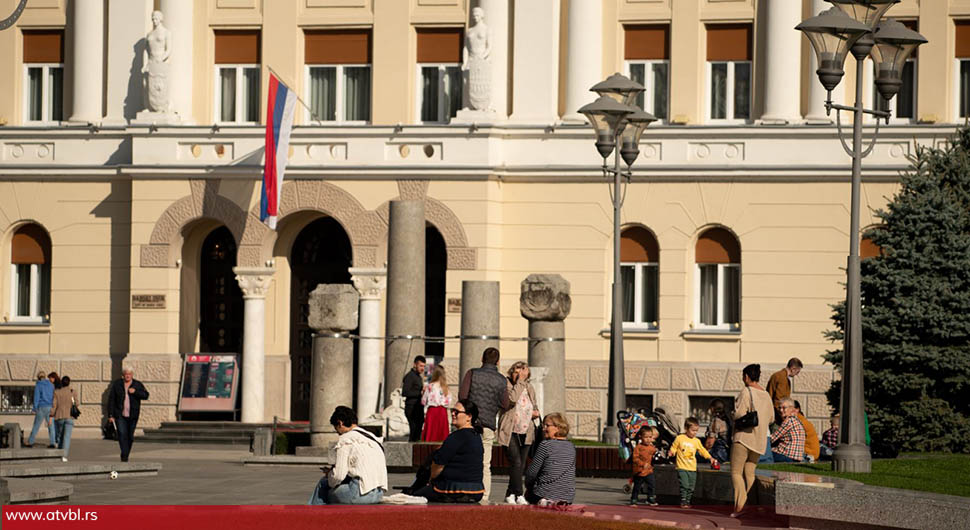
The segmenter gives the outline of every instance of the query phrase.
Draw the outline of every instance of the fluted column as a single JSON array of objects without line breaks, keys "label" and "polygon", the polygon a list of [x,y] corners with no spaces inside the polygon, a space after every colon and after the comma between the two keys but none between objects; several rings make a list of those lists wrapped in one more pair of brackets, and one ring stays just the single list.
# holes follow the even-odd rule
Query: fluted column
[{"label": "fluted column", "polygon": [[801,22],[801,2],[786,0],[767,2],[766,8],[767,28],[766,62],[765,71],[767,76],[764,113],[760,122],[767,124],[778,124],[795,123],[800,121],[800,80],[801,34],[793,28]]},{"label": "fluted column", "polygon": [[559,35],[560,0],[545,0],[541,1],[514,1],[513,67],[512,114],[509,121],[533,125],[551,124],[558,121]]},{"label": "fluted column", "polygon": [[264,421],[265,385],[265,295],[271,283],[274,270],[269,268],[251,268],[235,267],[233,270],[244,297],[244,321],[242,363],[242,411],[241,418],[243,423],[258,423]]},{"label": "fluted column", "polygon": [[169,95],[171,108],[183,123],[195,123],[192,119],[193,67],[193,0],[160,0],[160,9],[163,14],[165,25],[171,33],[171,48],[169,76]]},{"label": "fluted column", "polygon": [[[350,268],[351,279],[360,295],[359,310],[359,336],[364,337],[378,337],[380,333],[380,303],[387,284],[387,271],[383,268]],[[379,389],[381,380],[380,361],[380,340],[375,338],[369,339],[361,338],[359,342],[358,356],[356,402],[358,417],[362,419],[380,411],[380,400]]]},{"label": "fluted column", "polygon": [[72,4],[73,30],[71,61],[68,66],[73,69],[72,78],[72,91],[73,109],[69,121],[84,123],[99,123],[103,115],[102,110],[103,69],[102,65],[104,45],[104,0],[74,0]]},{"label": "fluted column", "polygon": [[567,54],[565,102],[565,111],[563,122],[586,123],[585,117],[577,112],[579,108],[595,99],[595,95],[588,90],[602,79],[602,6],[601,2],[573,1],[568,4]]}]

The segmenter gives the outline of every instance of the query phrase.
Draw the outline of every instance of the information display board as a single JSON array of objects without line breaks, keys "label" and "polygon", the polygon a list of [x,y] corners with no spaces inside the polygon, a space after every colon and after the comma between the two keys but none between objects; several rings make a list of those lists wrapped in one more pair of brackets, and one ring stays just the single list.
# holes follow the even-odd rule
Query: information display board
[{"label": "information display board", "polygon": [[234,411],[238,384],[238,359],[236,354],[192,354],[185,357],[180,388],[179,411]]}]

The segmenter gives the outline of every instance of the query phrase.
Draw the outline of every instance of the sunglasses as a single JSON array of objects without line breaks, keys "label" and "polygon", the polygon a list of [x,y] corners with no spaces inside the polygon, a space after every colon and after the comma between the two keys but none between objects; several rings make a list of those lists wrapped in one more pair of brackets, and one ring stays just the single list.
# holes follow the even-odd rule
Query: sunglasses
[{"label": "sunglasses", "polygon": [[469,414],[465,411],[463,410],[454,409],[454,408],[449,410],[452,416],[456,416],[459,414]]}]

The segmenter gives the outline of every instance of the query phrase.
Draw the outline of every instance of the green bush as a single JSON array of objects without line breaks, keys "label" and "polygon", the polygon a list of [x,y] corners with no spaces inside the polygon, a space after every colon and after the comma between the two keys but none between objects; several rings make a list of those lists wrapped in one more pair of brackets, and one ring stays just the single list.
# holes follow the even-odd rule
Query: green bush
[{"label": "green bush", "polygon": [[275,436],[275,454],[284,455],[289,453],[289,449],[288,438],[286,433],[281,432],[277,432]]},{"label": "green bush", "polygon": [[875,440],[884,439],[899,441],[903,451],[970,453],[970,421],[964,416],[955,411],[946,401],[939,399],[904,402],[892,413],[873,414],[870,429]]}]

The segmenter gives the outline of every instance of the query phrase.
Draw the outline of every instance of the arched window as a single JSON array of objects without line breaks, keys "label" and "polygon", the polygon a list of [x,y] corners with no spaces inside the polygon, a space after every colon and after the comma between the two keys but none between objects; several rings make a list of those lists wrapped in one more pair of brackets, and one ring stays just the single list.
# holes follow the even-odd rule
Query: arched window
[{"label": "arched window", "polygon": [[860,246],[859,251],[860,259],[865,259],[881,255],[882,251],[881,247],[873,242],[869,237],[863,235],[860,241]]},{"label": "arched window", "polygon": [[621,256],[621,280],[623,291],[623,322],[625,328],[639,328],[654,329],[658,328],[659,312],[659,250],[656,238],[645,228],[636,226],[625,229],[621,234],[620,252]]},{"label": "arched window", "polygon": [[697,328],[736,331],[740,331],[740,259],[741,255],[739,243],[733,234],[722,228],[711,228],[701,234],[696,244],[695,299],[695,322]]},{"label": "arched window", "polygon": [[13,235],[11,253],[12,274],[11,289],[11,320],[34,322],[49,322],[50,302],[51,240],[43,228],[35,224],[28,224],[19,228]]}]

